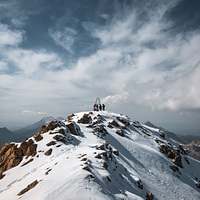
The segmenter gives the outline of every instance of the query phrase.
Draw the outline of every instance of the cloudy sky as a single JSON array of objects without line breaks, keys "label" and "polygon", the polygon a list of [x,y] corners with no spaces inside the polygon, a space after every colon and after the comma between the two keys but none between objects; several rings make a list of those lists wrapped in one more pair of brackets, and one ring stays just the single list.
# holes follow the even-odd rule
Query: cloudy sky
[{"label": "cloudy sky", "polygon": [[156,124],[167,123],[172,125],[189,124],[199,125],[200,119],[200,6],[199,0],[151,0],[147,1],[143,0],[70,0],[66,1],[62,0],[0,0],[0,127],[21,126],[38,120],[45,116],[60,116],[65,117],[74,112],[91,110],[97,96],[105,103],[108,110],[129,115],[132,118],[143,122],[149,120]]}]

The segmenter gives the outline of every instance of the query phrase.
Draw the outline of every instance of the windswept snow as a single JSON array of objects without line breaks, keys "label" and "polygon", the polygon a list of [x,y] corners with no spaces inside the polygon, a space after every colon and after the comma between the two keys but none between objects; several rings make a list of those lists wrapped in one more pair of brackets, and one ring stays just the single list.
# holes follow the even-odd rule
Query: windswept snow
[{"label": "windswept snow", "polygon": [[[146,193],[153,193],[155,200],[195,200],[200,199],[200,190],[196,185],[200,180],[200,162],[194,159],[189,155],[181,155],[183,168],[178,167],[179,171],[174,172],[170,167],[174,165],[173,160],[161,153],[159,149],[162,144],[171,145],[170,148],[179,149],[179,144],[172,141],[167,138],[165,139],[160,136],[159,130],[143,125],[138,122],[130,120],[127,116],[103,111],[101,112],[82,112],[74,114],[69,120],[64,120],[60,122],[61,126],[42,134],[43,139],[37,142],[32,138],[37,145],[37,154],[33,157],[33,161],[23,166],[22,165],[32,158],[31,156],[27,159],[24,157],[21,163],[17,166],[5,172],[5,176],[0,181],[0,199],[11,200],[19,199],[40,200],[102,200],[120,200],[124,199],[129,200],[140,200],[145,199]],[[35,180],[39,182],[36,186],[20,196],[17,194]],[[53,140],[54,134],[63,135],[58,131],[64,128],[65,136],[65,142]],[[90,123],[77,123],[85,114],[91,118]],[[68,125],[73,122],[77,135],[71,134]],[[46,156],[44,153],[52,147],[52,155]],[[111,125],[114,119],[119,125],[119,127]],[[52,141],[56,141],[56,145],[46,146]],[[189,165],[184,158],[184,157],[188,159]],[[123,132],[123,137],[118,134]]]}]

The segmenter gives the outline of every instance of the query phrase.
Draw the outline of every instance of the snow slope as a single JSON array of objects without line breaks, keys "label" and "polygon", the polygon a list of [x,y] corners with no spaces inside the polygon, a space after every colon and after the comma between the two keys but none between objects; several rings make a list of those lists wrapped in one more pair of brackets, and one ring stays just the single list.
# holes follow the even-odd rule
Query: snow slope
[{"label": "snow slope", "polygon": [[[179,148],[179,144],[169,139],[161,137],[159,130],[143,125],[138,122],[131,120],[126,116],[105,111],[100,112],[83,112],[74,114],[66,120],[60,121],[58,127],[41,134],[43,139],[37,142],[33,136],[31,138],[37,146],[37,152],[35,156],[26,158],[25,155],[19,165],[4,172],[4,176],[0,181],[0,199],[13,200],[17,199],[32,200],[89,200],[112,200],[117,199],[137,200],[146,199],[146,193],[152,193],[155,200],[196,200],[200,199],[200,189],[195,185],[199,183],[200,177],[200,162],[187,155]],[[176,166],[179,171],[173,171],[169,166],[175,166],[173,160],[160,151],[161,145],[167,145],[172,149],[179,152],[183,168]],[[17,194],[34,181],[38,182],[35,187],[21,195]],[[45,151],[52,149],[51,155],[45,155]],[[55,145],[46,146],[54,140]],[[23,166],[29,159],[34,160]],[[55,135],[59,135],[61,139],[55,139]],[[72,134],[71,126],[73,126],[75,133]],[[64,128],[64,132],[59,130]],[[20,147],[20,142],[17,146]]]}]

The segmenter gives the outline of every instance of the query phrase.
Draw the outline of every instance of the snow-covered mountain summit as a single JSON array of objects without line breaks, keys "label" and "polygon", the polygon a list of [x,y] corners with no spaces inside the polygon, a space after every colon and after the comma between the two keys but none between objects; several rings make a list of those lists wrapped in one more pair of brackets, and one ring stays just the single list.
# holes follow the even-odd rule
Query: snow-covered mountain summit
[{"label": "snow-covered mountain summit", "polygon": [[39,133],[21,143],[6,143],[0,150],[0,199],[12,200],[17,199],[66,200],[111,199],[120,199],[138,200],[145,199],[166,200],[164,199],[177,200],[182,199],[195,200],[200,199],[200,162],[191,157],[179,144],[165,137],[165,135],[157,129],[140,124],[139,122],[130,120],[127,116],[104,111],[102,112],[83,112],[70,115],[67,120],[57,121],[53,121],[48,124],[41,127]]}]

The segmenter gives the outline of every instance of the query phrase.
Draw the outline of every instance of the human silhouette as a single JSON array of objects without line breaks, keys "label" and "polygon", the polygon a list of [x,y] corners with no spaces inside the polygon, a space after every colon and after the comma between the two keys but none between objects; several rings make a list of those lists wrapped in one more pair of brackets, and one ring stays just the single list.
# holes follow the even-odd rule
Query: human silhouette
[{"label": "human silhouette", "polygon": [[98,104],[96,104],[96,111],[99,111]]},{"label": "human silhouette", "polygon": [[105,110],[105,106],[106,105],[102,104],[103,112]]}]

